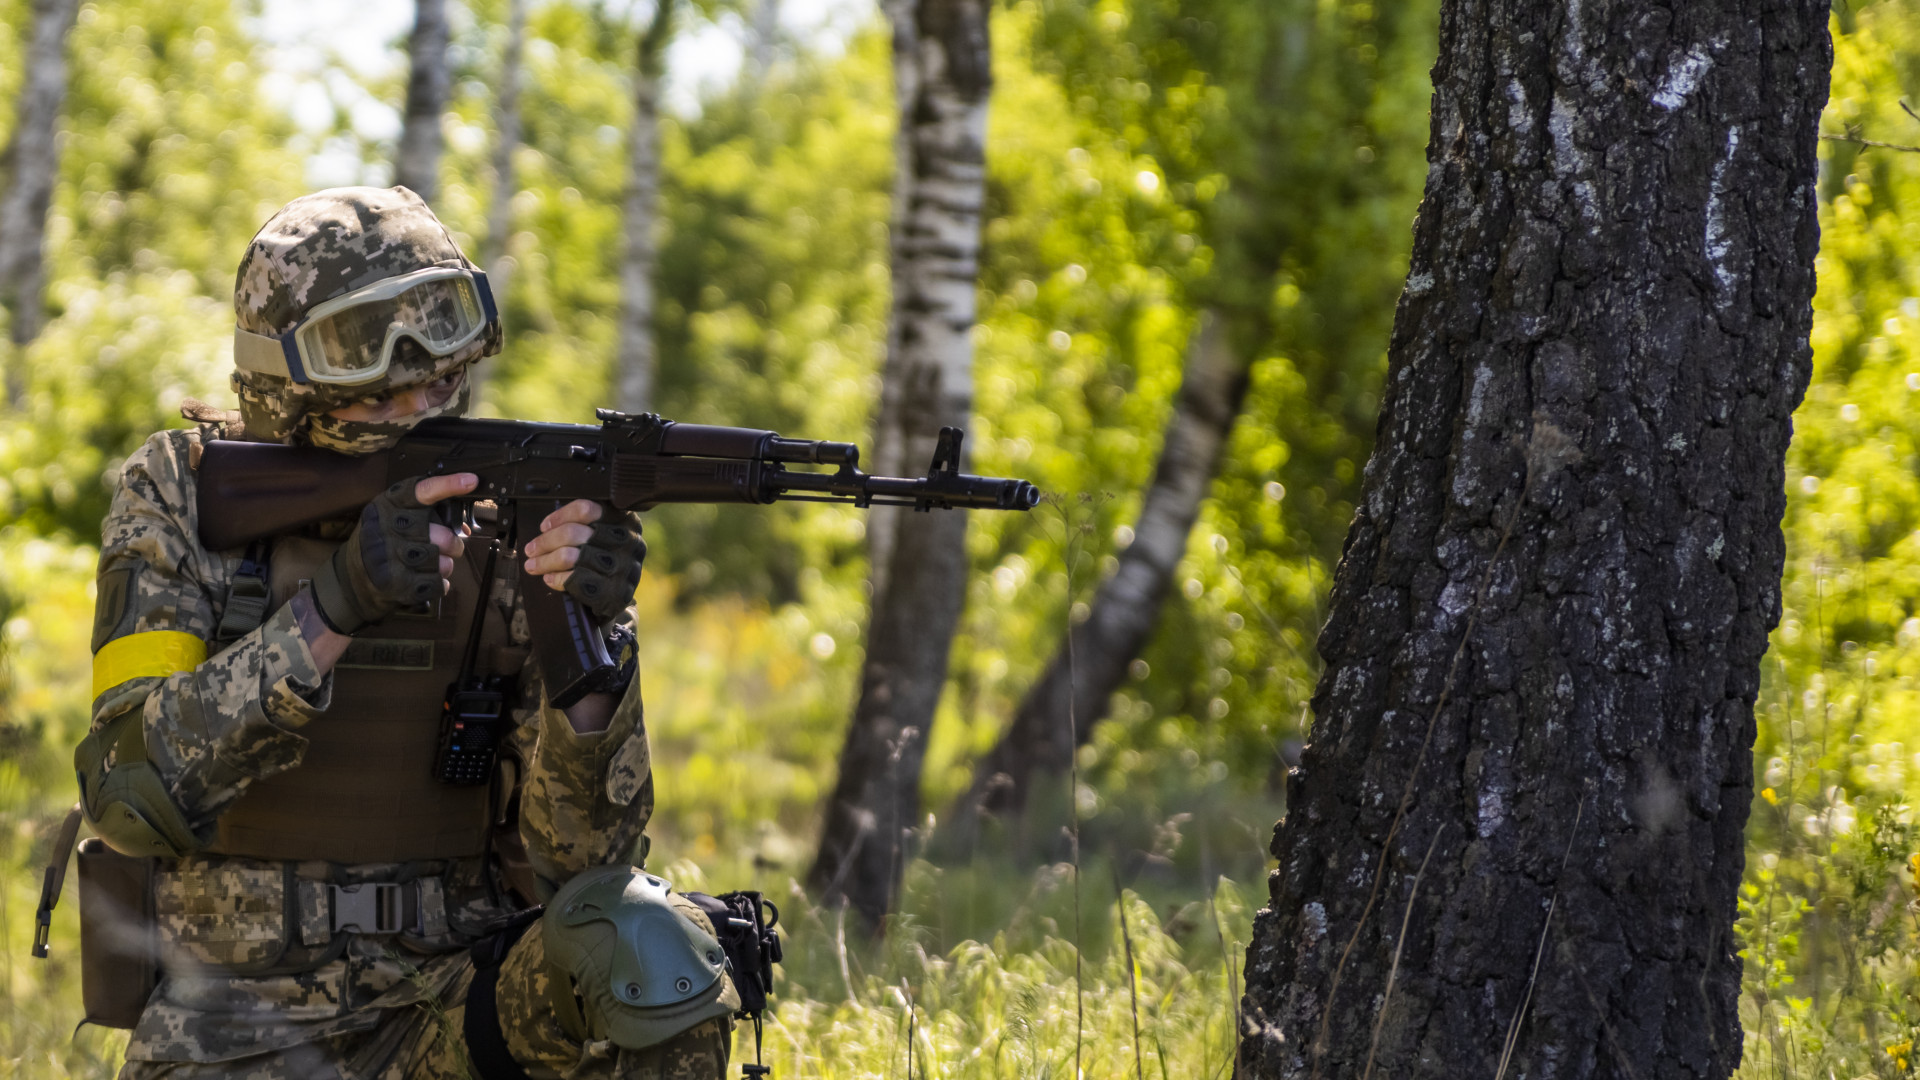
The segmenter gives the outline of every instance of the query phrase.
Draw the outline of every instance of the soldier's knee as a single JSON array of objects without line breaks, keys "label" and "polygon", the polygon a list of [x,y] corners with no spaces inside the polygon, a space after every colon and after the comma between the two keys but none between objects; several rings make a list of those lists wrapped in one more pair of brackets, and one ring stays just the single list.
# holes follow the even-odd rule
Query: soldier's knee
[{"label": "soldier's knee", "polygon": [[[705,913],[659,878],[630,867],[602,867],[579,875],[557,893],[538,922],[496,943],[490,956],[475,955],[480,964],[468,1002],[468,1041],[483,1076],[489,1073],[480,1060],[493,1052],[479,1046],[493,1037],[495,1049],[520,1063],[570,1071],[587,1055],[605,1054],[608,1071],[626,1075],[628,1061],[714,1059],[712,1076],[723,1074],[730,1042],[730,1015],[740,1008],[740,998],[725,973],[726,958]],[[703,1075],[683,1069],[674,1075]]]},{"label": "soldier's knee", "polygon": [[634,867],[612,866],[586,871],[568,882],[551,901],[541,922],[554,1012],[570,1036],[581,1041],[607,1040],[624,1049],[641,1049],[661,1043],[708,1020],[726,1017],[739,1008],[739,997],[726,976],[726,957],[707,917],[694,903],[673,893],[667,882]]}]

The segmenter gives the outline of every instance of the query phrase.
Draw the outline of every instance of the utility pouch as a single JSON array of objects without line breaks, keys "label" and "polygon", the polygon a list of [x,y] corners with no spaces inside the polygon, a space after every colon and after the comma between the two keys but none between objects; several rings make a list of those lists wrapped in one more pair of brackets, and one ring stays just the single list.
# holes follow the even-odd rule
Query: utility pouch
[{"label": "utility pouch", "polygon": [[771,1068],[761,1063],[763,1018],[773,986],[773,965],[783,961],[782,943],[774,928],[779,920],[778,908],[757,891],[735,891],[716,896],[695,892],[682,894],[706,913],[726,957],[729,973],[741,1004],[735,1016],[751,1021],[754,1030],[755,1062],[741,1066],[745,1078],[771,1077]]},{"label": "utility pouch", "polygon": [[740,1018],[755,1019],[764,1011],[773,986],[773,965],[783,960],[781,941],[774,928],[779,918],[778,908],[757,892],[737,891],[716,896],[695,892],[683,893],[707,914],[728,961],[728,968],[741,999]]},{"label": "utility pouch", "polygon": [[135,1026],[158,982],[158,948],[153,906],[155,858],[122,855],[97,837],[82,841],[78,849],[81,928],[82,993],[85,1021],[106,1027],[130,1029]]}]

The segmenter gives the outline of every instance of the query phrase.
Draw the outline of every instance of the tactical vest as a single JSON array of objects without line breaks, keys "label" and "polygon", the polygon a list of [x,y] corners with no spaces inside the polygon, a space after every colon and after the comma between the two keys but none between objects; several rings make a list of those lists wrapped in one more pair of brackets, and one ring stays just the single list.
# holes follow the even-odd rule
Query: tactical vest
[{"label": "tactical vest", "polygon": [[[485,854],[494,785],[453,786],[432,777],[443,699],[458,676],[477,606],[494,583],[482,581],[483,545],[475,536],[452,574],[450,591],[430,615],[398,613],[358,633],[335,668],[330,706],[299,730],[309,743],[300,766],[254,783],[218,820],[213,853],[286,860],[322,860],[348,864],[460,858]],[[288,601],[337,548],[338,543],[306,537],[282,537],[274,540],[269,561],[272,611]],[[487,659],[508,642],[505,621],[495,608],[485,613],[479,655]]]}]

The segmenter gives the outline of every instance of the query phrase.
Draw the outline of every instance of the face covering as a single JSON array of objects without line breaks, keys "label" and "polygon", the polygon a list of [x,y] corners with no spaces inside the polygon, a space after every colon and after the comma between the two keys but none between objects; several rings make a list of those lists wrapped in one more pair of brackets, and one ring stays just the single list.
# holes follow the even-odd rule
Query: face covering
[{"label": "face covering", "polygon": [[359,421],[345,420],[318,413],[306,415],[306,439],[311,445],[338,452],[357,455],[388,450],[422,421],[436,417],[465,415],[469,403],[471,382],[461,368],[461,379],[447,401],[404,417],[380,421]]}]

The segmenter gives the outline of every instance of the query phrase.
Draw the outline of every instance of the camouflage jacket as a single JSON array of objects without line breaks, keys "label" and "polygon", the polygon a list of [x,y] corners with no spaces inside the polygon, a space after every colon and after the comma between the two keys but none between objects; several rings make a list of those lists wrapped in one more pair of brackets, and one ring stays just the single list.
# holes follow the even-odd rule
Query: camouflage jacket
[{"label": "camouflage jacket", "polygon": [[[95,729],[138,709],[149,757],[200,843],[210,842],[217,818],[256,782],[301,765],[309,723],[325,723],[334,677],[320,674],[287,605],[228,646],[200,660],[187,638],[213,643],[241,553],[207,551],[198,544],[194,469],[202,430],[157,432],[126,462],[103,531],[93,651],[130,635],[170,630],[189,646],[177,670],[96,681],[91,720]],[[206,854],[162,862],[158,909],[163,947],[194,960],[225,989],[212,994],[203,979],[169,975],[129,1047],[129,1057],[147,1060],[221,1060],[247,1046],[294,1045],[374,1025],[378,1008],[416,998],[423,957],[455,951],[498,922],[513,905],[493,867],[445,867],[447,923],[418,940],[397,943],[416,954],[418,964],[396,958],[394,941],[331,941],[302,924],[262,932],[248,917],[307,919],[309,881],[380,880],[395,868],[284,864]],[[652,781],[637,678],[629,688],[606,731],[582,736],[544,698],[536,673],[528,669],[506,749],[519,760],[519,834],[543,894],[586,868],[631,859],[652,810]],[[257,1009],[222,1010],[211,1001],[243,998],[274,1007],[275,1020],[266,1024]],[[276,902],[276,887],[303,897],[300,903]],[[515,617],[515,635],[524,639],[525,619]]]}]

